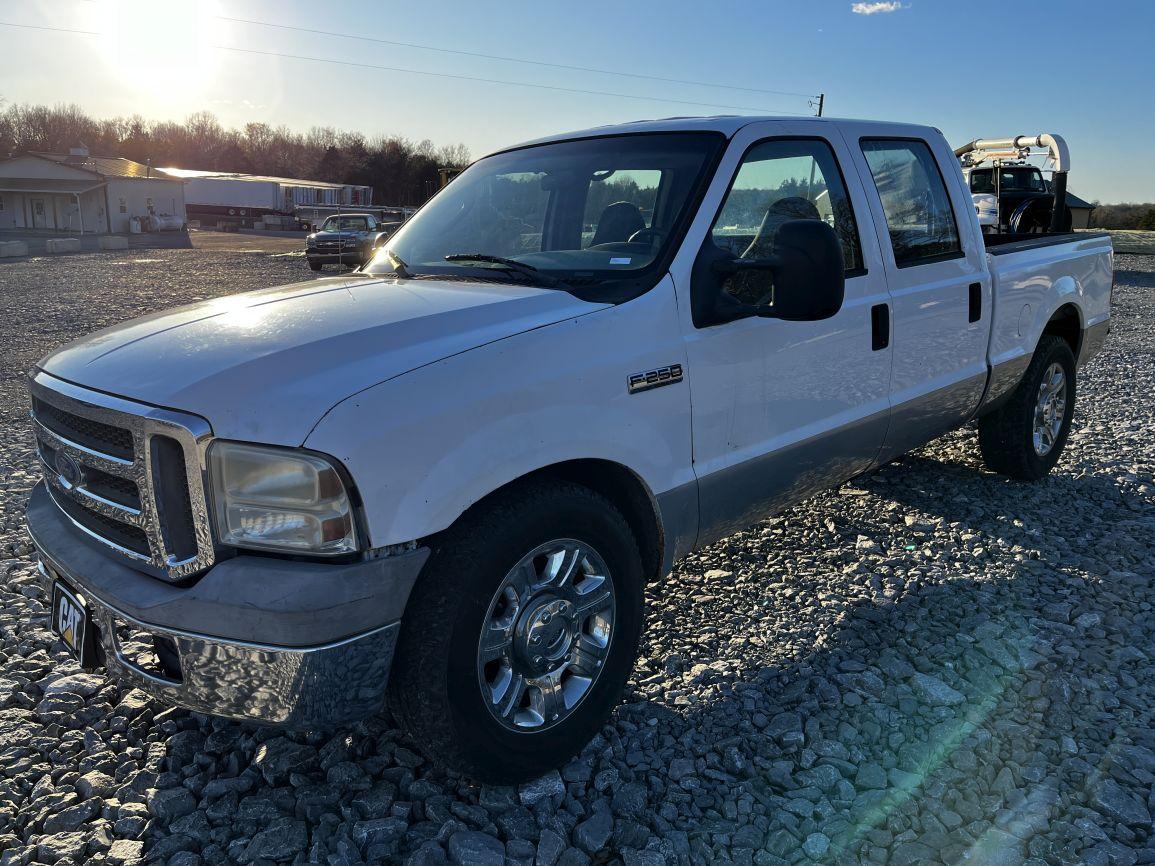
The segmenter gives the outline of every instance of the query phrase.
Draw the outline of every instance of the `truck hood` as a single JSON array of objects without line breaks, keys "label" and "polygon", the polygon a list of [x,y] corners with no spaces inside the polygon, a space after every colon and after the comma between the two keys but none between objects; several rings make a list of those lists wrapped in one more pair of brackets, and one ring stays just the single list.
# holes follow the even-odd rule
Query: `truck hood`
[{"label": "truck hood", "polygon": [[607,305],[582,301],[565,292],[528,286],[454,281],[385,279],[354,275],[317,280],[215,299],[137,319],[95,333],[59,349],[38,362],[44,372],[79,385],[158,406],[194,413],[208,420],[219,437],[297,446],[330,407],[359,391],[422,366],[513,335],[601,309]]}]

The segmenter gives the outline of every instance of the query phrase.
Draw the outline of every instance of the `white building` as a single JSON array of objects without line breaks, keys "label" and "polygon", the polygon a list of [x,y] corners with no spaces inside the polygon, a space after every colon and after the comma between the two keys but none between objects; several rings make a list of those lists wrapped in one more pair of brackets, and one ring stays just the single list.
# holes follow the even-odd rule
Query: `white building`
[{"label": "white building", "polygon": [[91,156],[86,147],[73,147],[68,154],[26,153],[0,162],[0,229],[38,229],[78,233],[127,233],[132,217],[173,216],[181,224],[186,223],[184,183],[151,167],[125,158]]},{"label": "white building", "polygon": [[163,168],[157,170],[186,182],[185,194],[190,218],[199,219],[204,223],[230,222],[248,225],[269,214],[293,215],[300,207],[361,207],[369,205],[372,199],[372,187],[282,177],[174,168]]}]

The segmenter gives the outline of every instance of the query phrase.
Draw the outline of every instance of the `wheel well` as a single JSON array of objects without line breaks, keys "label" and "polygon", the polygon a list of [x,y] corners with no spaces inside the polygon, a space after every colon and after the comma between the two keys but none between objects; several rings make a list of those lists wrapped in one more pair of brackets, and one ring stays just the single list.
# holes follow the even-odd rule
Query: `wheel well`
[{"label": "wheel well", "polygon": [[502,486],[470,507],[476,508],[498,493],[531,480],[549,478],[563,480],[589,488],[613,502],[622,513],[633,532],[638,543],[647,580],[652,580],[659,576],[664,554],[664,537],[655,501],[644,482],[633,472],[621,464],[599,459],[582,459],[557,463],[534,471]]},{"label": "wheel well", "polygon": [[1067,342],[1077,361],[1082,339],[1082,325],[1080,315],[1077,308],[1072,304],[1066,304],[1058,309],[1052,316],[1043,330],[1044,335],[1049,334],[1059,336]]}]

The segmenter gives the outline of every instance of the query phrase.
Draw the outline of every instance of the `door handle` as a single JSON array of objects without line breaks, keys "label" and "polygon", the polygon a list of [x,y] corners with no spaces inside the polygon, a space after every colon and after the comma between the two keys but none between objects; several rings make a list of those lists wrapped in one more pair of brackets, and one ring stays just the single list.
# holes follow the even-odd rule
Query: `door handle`
[{"label": "door handle", "polygon": [[888,347],[890,340],[890,320],[888,303],[874,305],[871,309],[872,335],[872,351],[878,351]]},{"label": "door handle", "polygon": [[974,323],[980,321],[982,314],[982,288],[981,283],[976,282],[969,285],[969,322]]}]

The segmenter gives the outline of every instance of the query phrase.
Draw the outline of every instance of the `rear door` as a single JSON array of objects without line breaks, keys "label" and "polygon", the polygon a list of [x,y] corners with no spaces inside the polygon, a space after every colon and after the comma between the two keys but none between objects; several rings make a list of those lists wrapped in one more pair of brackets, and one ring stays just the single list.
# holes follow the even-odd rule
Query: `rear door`
[{"label": "rear door", "polygon": [[[811,493],[870,467],[880,450],[889,417],[890,354],[886,330],[874,327],[889,298],[864,193],[852,168],[847,171],[848,150],[829,122],[779,121],[748,125],[735,136],[671,270],[676,283],[686,345],[686,374],[691,390],[694,463],[699,482],[701,525],[699,544],[722,537]],[[718,291],[718,284],[695,275],[694,264],[707,244],[741,258],[765,258],[772,254],[776,227],[791,219],[821,219],[841,235],[846,270],[845,301],[840,311],[828,320],[805,322],[753,317],[712,324],[694,321],[695,298],[705,291]],[[740,281],[730,281],[724,290],[746,302]]]},{"label": "rear door", "polygon": [[985,262],[985,247],[974,236],[971,198],[953,164],[954,156],[941,136],[928,137],[881,134],[875,125],[847,123],[842,128],[867,193],[871,215],[878,234],[891,301],[893,364],[891,388],[892,416],[881,459],[885,460],[919,446],[964,422],[978,406],[986,384],[991,285]]}]

